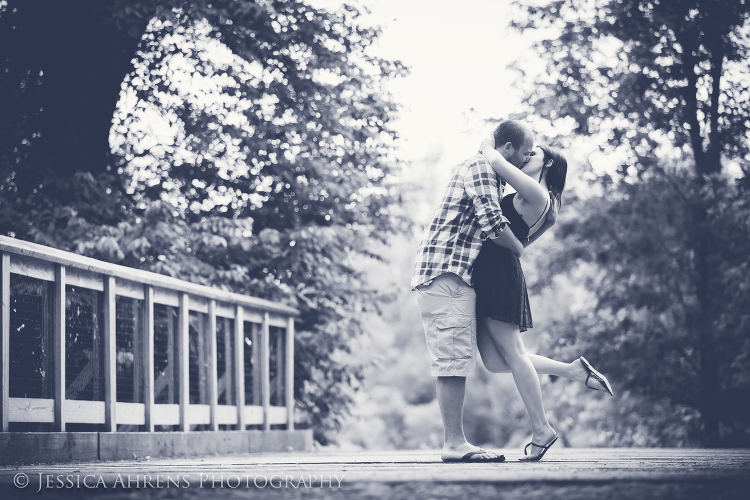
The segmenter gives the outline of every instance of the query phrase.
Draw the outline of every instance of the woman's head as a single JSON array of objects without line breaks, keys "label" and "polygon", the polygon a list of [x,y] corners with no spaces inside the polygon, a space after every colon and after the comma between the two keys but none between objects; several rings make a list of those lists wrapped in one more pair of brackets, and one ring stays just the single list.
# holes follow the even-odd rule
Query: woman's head
[{"label": "woman's head", "polygon": [[541,180],[546,173],[546,183],[551,196],[552,201],[559,207],[561,203],[561,196],[564,189],[567,171],[567,162],[564,156],[558,151],[545,146],[536,146],[534,154],[523,168],[524,173],[532,177]]},{"label": "woman's head", "polygon": [[567,172],[567,159],[558,151],[545,146],[540,146],[544,154],[544,168],[548,169],[546,176],[546,181],[553,203],[554,201],[559,209],[561,202],[561,195],[564,190]]}]

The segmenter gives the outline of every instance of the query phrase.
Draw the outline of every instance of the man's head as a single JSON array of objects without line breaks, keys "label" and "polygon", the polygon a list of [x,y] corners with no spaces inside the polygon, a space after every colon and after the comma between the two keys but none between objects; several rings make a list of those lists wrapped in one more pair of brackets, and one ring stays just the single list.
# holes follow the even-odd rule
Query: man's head
[{"label": "man's head", "polygon": [[520,122],[513,120],[501,122],[492,133],[495,140],[495,149],[502,154],[504,158],[516,167],[520,168],[527,162],[531,155],[534,147],[534,135],[528,127]]}]

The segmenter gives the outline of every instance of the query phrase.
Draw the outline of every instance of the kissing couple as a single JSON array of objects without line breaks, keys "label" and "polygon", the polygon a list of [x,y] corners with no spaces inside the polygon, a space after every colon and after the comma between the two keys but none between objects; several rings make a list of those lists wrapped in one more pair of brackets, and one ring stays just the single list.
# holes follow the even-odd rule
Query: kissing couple
[{"label": "kissing couple", "polygon": [[[532,319],[524,275],[519,258],[525,247],[533,243],[557,222],[567,171],[567,161],[559,152],[542,145],[535,145],[535,137],[527,125],[510,119],[499,124],[491,137],[482,142],[479,152],[462,163],[455,171],[424,235],[418,251],[411,287],[416,293],[431,362],[431,375],[437,377],[437,393],[444,429],[444,445],[441,456],[444,462],[503,462],[505,457],[472,445],[465,438],[462,419],[466,377],[474,374],[477,350],[486,368],[492,373],[511,373],[526,408],[532,426],[532,437],[520,461],[539,461],[559,437],[546,419],[538,374],[549,374],[584,383],[587,387],[614,395],[609,382],[582,357],[567,363],[526,352],[521,333],[532,327]],[[514,189],[514,193],[502,196],[506,183]]]}]

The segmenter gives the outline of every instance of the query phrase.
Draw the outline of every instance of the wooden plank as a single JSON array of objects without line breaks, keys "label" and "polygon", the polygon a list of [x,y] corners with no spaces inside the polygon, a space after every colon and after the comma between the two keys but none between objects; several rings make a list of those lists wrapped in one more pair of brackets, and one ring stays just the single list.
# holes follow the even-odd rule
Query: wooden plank
[{"label": "wooden plank", "polygon": [[204,404],[195,404],[193,405],[189,405],[188,418],[188,423],[191,425],[211,425],[211,409],[210,405]]},{"label": "wooden plank", "polygon": [[[245,321],[251,322],[253,323],[262,324],[264,320],[264,314],[262,311],[252,310],[245,309]],[[269,323],[269,326],[273,326],[283,328],[287,328],[287,319],[289,316],[276,315],[270,314],[268,319]]]},{"label": "wooden plank", "polygon": [[285,331],[277,331],[272,341],[275,345],[276,358],[275,375],[273,382],[276,399],[274,405],[280,406],[282,403],[281,399],[285,386],[285,379],[284,381],[286,362],[286,355],[284,347],[285,341]]},{"label": "wooden plank", "polygon": [[[154,300],[154,289],[150,286],[145,286],[145,298],[143,304],[143,325],[141,334],[143,339],[143,344],[142,357],[140,362],[144,369],[144,423],[146,432],[154,432],[154,422],[152,417],[154,404]],[[170,372],[174,369],[171,365],[168,368]]]},{"label": "wooden plank", "polygon": [[91,289],[99,291],[104,291],[104,276],[100,274],[75,268],[67,269],[66,278],[66,284],[83,288]]},{"label": "wooden plank", "polygon": [[287,408],[279,406],[270,406],[268,412],[268,418],[269,424],[287,424]]},{"label": "wooden plank", "polygon": [[20,398],[9,398],[9,422],[29,422],[52,423],[55,421],[55,403],[54,399]]},{"label": "wooden plank", "polygon": [[117,402],[117,408],[116,412],[117,424],[130,425],[146,425],[146,418],[145,405],[142,403],[137,403]]},{"label": "wooden plank", "polygon": [[153,421],[154,425],[180,425],[181,421],[181,408],[179,404],[155,404],[153,411]]},{"label": "wooden plank", "polygon": [[208,404],[209,399],[207,395],[207,383],[206,368],[208,361],[208,349],[206,344],[207,338],[206,332],[207,324],[207,315],[201,315],[199,314],[195,323],[196,329],[195,346],[197,362],[196,371],[197,369],[197,398],[198,404]]},{"label": "wooden plank", "polygon": [[10,279],[10,254],[4,251],[1,258],[0,266],[0,432],[9,432],[9,413],[10,409],[9,394],[9,383],[10,375],[9,371],[10,359],[10,314],[11,306]]},{"label": "wooden plank", "polygon": [[55,267],[53,263],[38,259],[25,257],[21,255],[14,255],[10,264],[10,272],[16,274],[30,277],[47,281],[55,281]]},{"label": "wooden plank", "polygon": [[70,423],[105,424],[105,402],[101,401],[66,400],[64,408],[65,422]]},{"label": "wooden plank", "polygon": [[243,409],[245,405],[244,363],[244,311],[242,306],[238,305],[235,308],[234,334],[235,338],[234,360],[235,362],[233,377],[235,382],[236,394],[237,422],[239,430],[245,430],[246,427]]},{"label": "wooden plank", "polygon": [[285,403],[287,410],[287,430],[294,430],[294,340],[294,318],[289,316],[286,330],[285,369]]},{"label": "wooden plank", "polygon": [[253,361],[253,367],[254,373],[252,374],[253,382],[253,401],[250,403],[254,406],[262,406],[262,399],[261,395],[262,391],[262,356],[261,333],[262,325],[258,324],[252,323],[251,331],[252,340],[251,338]]},{"label": "wooden plank", "polygon": [[[11,432],[0,434],[0,464],[6,465],[50,463],[55,462],[63,462],[69,464],[84,461],[89,462],[99,460],[99,433],[93,432],[71,432],[67,433],[47,432]],[[9,492],[2,495],[4,499],[18,498],[19,495]],[[33,483],[29,487],[30,491],[33,487]]]},{"label": "wooden plank", "polygon": [[[56,264],[113,276],[118,278],[187,293],[209,299],[237,304],[263,311],[272,312],[286,316],[299,314],[298,310],[288,306],[263,299],[243,295],[207,286],[195,284],[167,276],[105,262],[37,244],[0,235],[0,251],[6,251],[13,254],[38,259]],[[48,274],[48,280],[52,281],[52,276]]]},{"label": "wooden plank", "polygon": [[264,423],[264,408],[261,406],[244,406],[244,417],[246,425],[259,425]]},{"label": "wooden plank", "polygon": [[207,333],[208,353],[208,397],[210,409],[210,427],[213,432],[218,430],[217,412],[218,402],[217,360],[217,345],[216,338],[217,324],[215,311],[216,309],[216,304],[215,300],[210,300],[208,306],[208,329]]},{"label": "wooden plank", "polygon": [[245,321],[257,324],[261,324],[263,321],[263,313],[256,310],[252,310],[245,308],[244,311],[244,317]]},{"label": "wooden plank", "polygon": [[279,315],[269,314],[269,317],[268,321],[270,326],[278,327],[286,329],[287,325],[287,320],[288,316],[283,316]]},{"label": "wooden plank", "polygon": [[158,287],[154,287],[154,302],[158,304],[168,305],[174,307],[179,307],[179,295],[178,291],[170,290]]},{"label": "wooden plank", "polygon": [[52,351],[53,355],[53,377],[55,404],[55,416],[54,431],[65,432],[65,361],[66,357],[65,352],[65,316],[66,312],[65,307],[66,302],[65,295],[65,267],[62,265],[57,265],[55,269],[53,327],[53,347]]},{"label": "wooden plank", "polygon": [[204,297],[196,296],[191,294],[190,305],[190,310],[206,314],[208,314],[209,300]]},{"label": "wooden plank", "polygon": [[180,301],[178,313],[178,329],[179,381],[180,427],[180,431],[185,432],[190,430],[188,419],[189,395],[189,298],[188,294],[184,292],[180,294]]},{"label": "wooden plank", "polygon": [[236,425],[238,420],[238,408],[234,405],[219,405],[216,410],[216,418],[217,424],[226,425]]},{"label": "wooden plank", "polygon": [[228,318],[221,318],[216,321],[222,321],[224,325],[223,330],[224,359],[225,363],[224,372],[221,376],[225,383],[226,399],[225,404],[236,404],[236,398],[232,398],[236,385],[235,377],[233,349],[232,350],[233,343],[234,331],[231,325],[234,323]]},{"label": "wooden plank", "polygon": [[179,342],[176,338],[178,334],[175,330],[174,322],[169,318],[167,322],[167,372],[166,376],[168,396],[168,403],[173,404],[179,401],[179,393],[176,386],[179,382],[179,371],[177,374],[177,378],[175,378],[175,372],[179,367],[177,360],[179,359]]},{"label": "wooden plank", "polygon": [[262,404],[264,412],[264,417],[263,426],[264,430],[270,430],[270,373],[269,324],[269,314],[265,312],[261,333],[261,347],[260,351],[261,355],[261,390]]},{"label": "wooden plank", "polygon": [[235,307],[233,304],[223,303],[217,303],[216,308],[216,316],[225,318],[234,319],[235,317]]},{"label": "wooden plank", "polygon": [[116,282],[117,290],[117,295],[125,296],[131,298],[141,300],[145,300],[144,285],[141,283],[132,281],[118,278]]},{"label": "wooden plank", "polygon": [[116,372],[117,368],[116,357],[116,287],[115,278],[110,276],[104,276],[104,377],[105,381],[104,392],[105,416],[105,432],[116,432],[117,428],[116,403]]}]

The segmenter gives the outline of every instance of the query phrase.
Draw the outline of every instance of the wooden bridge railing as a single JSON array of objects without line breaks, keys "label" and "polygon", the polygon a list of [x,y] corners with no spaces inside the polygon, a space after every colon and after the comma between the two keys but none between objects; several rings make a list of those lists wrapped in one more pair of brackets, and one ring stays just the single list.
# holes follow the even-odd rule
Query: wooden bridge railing
[{"label": "wooden bridge railing", "polygon": [[286,424],[286,429],[293,429],[293,374],[294,318],[299,311],[284,305],[105,262],[0,235],[1,340],[0,345],[0,425],[2,431],[47,429],[56,431],[77,430],[129,431],[246,429],[250,425],[270,429],[273,424]]}]

